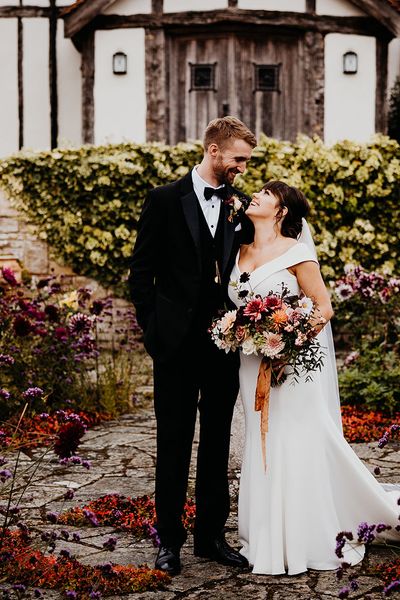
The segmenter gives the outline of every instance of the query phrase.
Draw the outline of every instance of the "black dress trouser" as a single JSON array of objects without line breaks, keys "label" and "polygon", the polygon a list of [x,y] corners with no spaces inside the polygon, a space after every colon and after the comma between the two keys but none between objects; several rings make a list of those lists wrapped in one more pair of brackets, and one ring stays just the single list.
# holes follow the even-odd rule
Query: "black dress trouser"
[{"label": "black dress trouser", "polygon": [[207,333],[197,333],[193,332],[172,359],[165,362],[154,360],[154,397],[157,426],[156,507],[158,532],[162,545],[179,548],[187,538],[181,519],[186,498],[188,477],[197,410],[200,412],[200,436],[197,460],[196,491],[196,517],[194,534],[197,542],[204,543],[214,538],[222,531],[229,514],[230,503],[227,473],[232,415],[239,388],[238,374],[239,360],[237,353],[226,353],[216,347]]}]

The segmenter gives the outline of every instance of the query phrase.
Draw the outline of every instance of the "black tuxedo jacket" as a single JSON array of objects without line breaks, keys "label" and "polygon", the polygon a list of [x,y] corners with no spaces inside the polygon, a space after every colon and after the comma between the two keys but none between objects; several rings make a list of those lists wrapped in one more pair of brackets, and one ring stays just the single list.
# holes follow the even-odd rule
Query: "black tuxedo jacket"
[{"label": "black tuxedo jacket", "polygon": [[[193,188],[191,172],[184,177],[172,183],[153,189],[146,199],[138,225],[137,238],[130,265],[129,285],[132,300],[135,306],[138,323],[143,328],[145,348],[153,358],[166,359],[172,357],[190,331],[190,327],[197,310],[202,310],[199,306],[199,295],[201,279],[201,254],[198,200]],[[226,214],[224,221],[224,245],[221,277],[223,287],[227,290],[229,278],[240,242],[252,241],[253,231],[251,222],[244,216],[232,223],[228,219],[230,207],[222,202],[220,207]],[[241,222],[242,228],[241,232],[235,232],[235,228]]]}]

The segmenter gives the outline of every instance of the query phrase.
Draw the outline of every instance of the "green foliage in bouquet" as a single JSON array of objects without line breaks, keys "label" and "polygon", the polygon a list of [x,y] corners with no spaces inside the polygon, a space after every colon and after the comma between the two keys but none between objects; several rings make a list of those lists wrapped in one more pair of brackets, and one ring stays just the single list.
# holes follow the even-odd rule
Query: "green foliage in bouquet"
[{"label": "green foliage in bouquet", "polygon": [[[47,240],[57,257],[80,273],[93,277],[117,293],[126,294],[126,277],[136,233],[138,218],[148,190],[183,176],[195,164],[201,160],[202,150],[200,144],[181,144],[172,147],[158,143],[82,147],[78,149],[60,149],[37,153],[19,153],[0,162],[0,185],[18,208],[36,228],[40,238]],[[262,137],[254,153],[247,172],[236,184],[247,193],[258,190],[267,180],[279,178],[300,188],[312,204],[310,220],[314,230],[323,272],[327,278],[338,278],[345,264],[351,262],[375,269],[379,267],[390,273],[399,257],[396,226],[400,216],[400,145],[384,136],[375,136],[368,145],[345,141],[328,148],[317,138],[300,137],[293,143]]]}]

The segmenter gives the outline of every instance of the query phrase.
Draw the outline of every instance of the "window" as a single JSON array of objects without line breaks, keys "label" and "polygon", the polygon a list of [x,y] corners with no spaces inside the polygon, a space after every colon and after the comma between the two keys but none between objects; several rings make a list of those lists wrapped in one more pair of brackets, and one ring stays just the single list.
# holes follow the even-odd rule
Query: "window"
[{"label": "window", "polygon": [[274,65],[254,64],[255,70],[255,91],[280,91],[279,84],[280,64]]},{"label": "window", "polygon": [[189,91],[205,90],[209,90],[216,91],[215,86],[215,72],[217,63],[209,64],[195,63],[197,64],[189,63],[191,71],[191,86]]}]

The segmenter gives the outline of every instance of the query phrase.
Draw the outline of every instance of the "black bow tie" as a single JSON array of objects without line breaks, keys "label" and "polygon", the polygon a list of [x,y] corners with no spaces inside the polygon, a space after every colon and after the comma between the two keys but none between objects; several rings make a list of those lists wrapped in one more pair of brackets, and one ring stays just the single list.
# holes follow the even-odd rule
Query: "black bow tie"
[{"label": "black bow tie", "polygon": [[229,191],[226,185],[223,186],[218,188],[206,187],[204,189],[204,196],[206,200],[210,200],[212,197],[214,195],[224,200],[228,198]]}]

